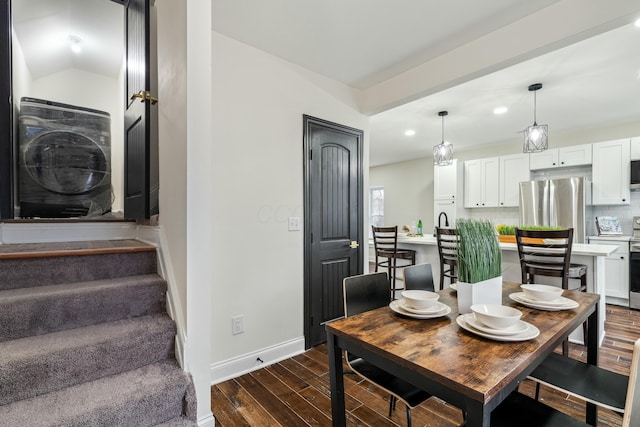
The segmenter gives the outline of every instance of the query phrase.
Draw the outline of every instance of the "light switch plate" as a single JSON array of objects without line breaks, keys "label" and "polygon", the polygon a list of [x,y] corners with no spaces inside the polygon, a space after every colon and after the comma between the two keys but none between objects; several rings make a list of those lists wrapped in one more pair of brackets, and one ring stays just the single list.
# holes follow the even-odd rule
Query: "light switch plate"
[{"label": "light switch plate", "polygon": [[288,220],[288,230],[291,231],[300,231],[301,229],[300,221],[300,217],[289,217]]}]

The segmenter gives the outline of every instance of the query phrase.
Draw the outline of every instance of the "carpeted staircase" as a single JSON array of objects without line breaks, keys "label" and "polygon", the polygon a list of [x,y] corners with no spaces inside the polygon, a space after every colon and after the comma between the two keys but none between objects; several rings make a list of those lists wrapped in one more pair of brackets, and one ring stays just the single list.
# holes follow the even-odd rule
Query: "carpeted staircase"
[{"label": "carpeted staircase", "polygon": [[134,240],[115,241],[6,245],[0,245],[0,426],[110,426],[162,426],[167,427],[196,426],[196,403],[192,380],[177,364],[174,355],[175,324],[166,313],[166,283],[157,273],[156,248]]}]

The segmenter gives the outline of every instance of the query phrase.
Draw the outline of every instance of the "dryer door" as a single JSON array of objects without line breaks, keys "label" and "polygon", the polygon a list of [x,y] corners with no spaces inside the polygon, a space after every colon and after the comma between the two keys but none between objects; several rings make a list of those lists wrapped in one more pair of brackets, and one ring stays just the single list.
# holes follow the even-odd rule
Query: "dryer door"
[{"label": "dryer door", "polygon": [[25,146],[23,155],[24,165],[30,176],[41,186],[55,193],[71,195],[85,193],[100,185],[104,178],[110,174],[110,167],[107,159],[103,151],[95,142],[83,135],[69,131],[56,130],[39,134]]}]

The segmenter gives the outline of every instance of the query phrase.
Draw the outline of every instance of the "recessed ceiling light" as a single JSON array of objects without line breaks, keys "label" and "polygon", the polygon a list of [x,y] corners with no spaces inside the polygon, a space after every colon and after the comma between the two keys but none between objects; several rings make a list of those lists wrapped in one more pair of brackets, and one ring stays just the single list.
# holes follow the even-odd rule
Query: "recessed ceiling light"
[{"label": "recessed ceiling light", "polygon": [[506,113],[508,110],[508,108],[506,107],[498,107],[493,110],[493,112],[494,114],[499,115]]},{"label": "recessed ceiling light", "polygon": [[405,132],[406,137],[407,136],[412,136],[416,134],[415,130],[411,129],[407,130]]},{"label": "recessed ceiling light", "polygon": [[69,35],[68,37],[69,39],[71,51],[77,54],[81,53],[82,48],[81,44],[82,40],[78,37],[73,35]]}]

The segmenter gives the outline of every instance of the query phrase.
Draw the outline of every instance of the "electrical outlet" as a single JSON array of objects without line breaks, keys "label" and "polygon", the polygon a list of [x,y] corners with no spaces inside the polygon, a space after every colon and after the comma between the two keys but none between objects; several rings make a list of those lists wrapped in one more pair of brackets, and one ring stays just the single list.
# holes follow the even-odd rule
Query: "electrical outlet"
[{"label": "electrical outlet", "polygon": [[236,335],[244,332],[243,327],[243,315],[237,315],[239,316],[232,317],[232,335]]}]

